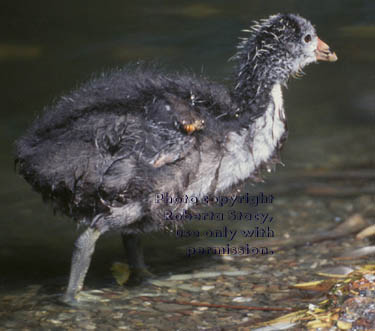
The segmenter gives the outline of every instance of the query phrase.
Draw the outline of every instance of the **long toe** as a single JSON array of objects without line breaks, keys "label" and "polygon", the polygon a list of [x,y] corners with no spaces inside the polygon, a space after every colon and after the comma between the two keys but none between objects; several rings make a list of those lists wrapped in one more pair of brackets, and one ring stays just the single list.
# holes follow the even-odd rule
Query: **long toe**
[{"label": "long toe", "polygon": [[79,304],[76,298],[73,294],[69,294],[67,293],[60,297],[60,303],[65,304],[63,305],[73,306],[75,307],[79,305]]},{"label": "long toe", "polygon": [[138,285],[150,279],[155,278],[157,277],[146,268],[132,268],[131,271],[130,277],[127,283],[127,284],[132,285]]}]

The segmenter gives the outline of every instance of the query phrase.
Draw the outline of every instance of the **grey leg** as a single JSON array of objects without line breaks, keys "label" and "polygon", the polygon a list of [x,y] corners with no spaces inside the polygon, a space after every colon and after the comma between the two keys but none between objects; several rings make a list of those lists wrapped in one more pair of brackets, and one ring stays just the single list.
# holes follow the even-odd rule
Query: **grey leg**
[{"label": "grey leg", "polygon": [[141,269],[146,268],[144,261],[143,247],[142,247],[140,238],[138,235],[134,234],[122,234],[122,239],[128,261],[129,266],[134,269]]},{"label": "grey leg", "polygon": [[122,238],[124,247],[126,252],[127,259],[131,270],[131,274],[129,282],[137,284],[148,278],[155,277],[152,273],[148,271],[144,261],[143,246],[142,248],[140,237],[134,234],[122,234]]},{"label": "grey leg", "polygon": [[75,296],[82,288],[86,274],[90,265],[92,255],[94,251],[96,240],[100,237],[101,233],[98,229],[88,228],[82,233],[76,241],[72,259],[70,277],[68,287],[64,296],[62,300],[66,303],[73,303],[76,301]]}]

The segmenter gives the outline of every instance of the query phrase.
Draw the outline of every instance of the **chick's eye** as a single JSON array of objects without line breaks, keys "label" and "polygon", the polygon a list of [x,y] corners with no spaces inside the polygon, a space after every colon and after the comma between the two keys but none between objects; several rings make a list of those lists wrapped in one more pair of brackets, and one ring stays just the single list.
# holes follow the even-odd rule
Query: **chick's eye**
[{"label": "chick's eye", "polygon": [[312,39],[310,34],[308,34],[304,37],[304,41],[307,43],[309,43]]}]

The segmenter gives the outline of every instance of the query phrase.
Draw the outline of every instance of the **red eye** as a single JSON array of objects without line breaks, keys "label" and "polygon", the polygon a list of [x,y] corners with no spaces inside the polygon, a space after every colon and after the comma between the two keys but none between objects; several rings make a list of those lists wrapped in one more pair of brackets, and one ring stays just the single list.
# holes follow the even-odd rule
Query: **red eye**
[{"label": "red eye", "polygon": [[308,34],[304,37],[304,41],[307,43],[309,43],[312,39],[310,34]]}]

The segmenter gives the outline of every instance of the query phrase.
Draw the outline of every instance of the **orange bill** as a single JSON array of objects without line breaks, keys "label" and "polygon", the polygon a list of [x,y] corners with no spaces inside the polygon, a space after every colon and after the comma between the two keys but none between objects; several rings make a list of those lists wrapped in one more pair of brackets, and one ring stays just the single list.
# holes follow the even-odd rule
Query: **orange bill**
[{"label": "orange bill", "polygon": [[335,53],[336,52],[332,52],[327,44],[320,39],[318,37],[318,41],[317,48],[315,51],[317,61],[318,60],[333,62],[337,61],[338,58],[337,57]]}]

